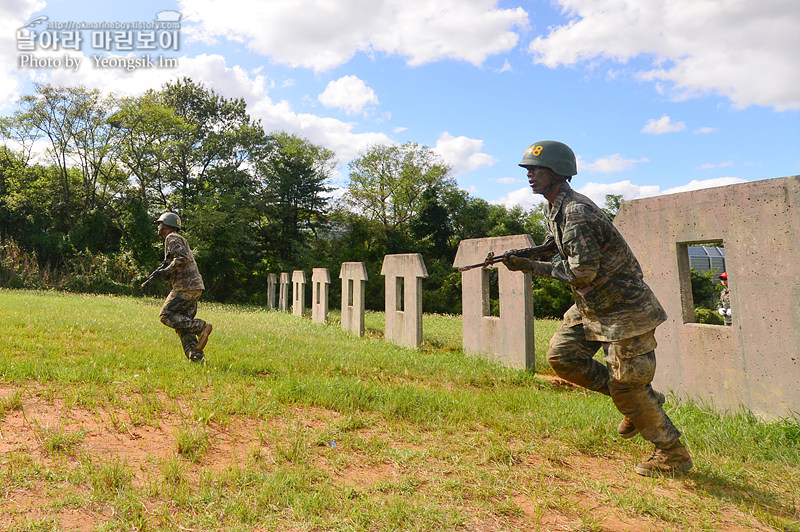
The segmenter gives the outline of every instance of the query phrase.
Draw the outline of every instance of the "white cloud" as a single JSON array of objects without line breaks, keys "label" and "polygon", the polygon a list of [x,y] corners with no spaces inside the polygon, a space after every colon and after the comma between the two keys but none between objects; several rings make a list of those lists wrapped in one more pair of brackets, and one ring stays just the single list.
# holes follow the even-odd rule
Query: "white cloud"
[{"label": "white cloud", "polygon": [[[662,191],[658,185],[650,185],[646,186],[636,185],[627,180],[605,184],[590,182],[580,185],[573,183],[573,187],[580,193],[588,197],[599,206],[605,206],[605,197],[609,194],[622,196],[624,200],[630,200],[722,186],[746,182],[746,180],[734,177],[724,177],[705,180],[694,180],[685,185],[667,189]],[[534,194],[526,187],[514,191],[491,203],[504,205],[508,208],[519,205],[528,210],[545,201],[542,195]]]},{"label": "white cloud", "polygon": [[707,169],[720,168],[729,167],[733,165],[733,162],[729,161],[725,161],[727,162],[717,163],[705,163],[695,168],[698,169]]},{"label": "white cloud", "polygon": [[522,8],[500,9],[496,7],[497,0],[429,0],[425,2],[409,2],[405,0],[330,0],[323,2],[312,0],[290,0],[265,2],[260,0],[180,0],[180,9],[184,16],[187,36],[208,42],[220,37],[245,44],[249,49],[283,64],[323,71],[345,63],[357,53],[401,55],[413,66],[443,59],[464,60],[479,66],[489,56],[510,50],[517,45],[519,36],[513,29],[527,29],[528,15]]},{"label": "white cloud", "polygon": [[353,75],[348,75],[328,83],[324,92],[318,96],[318,100],[326,107],[333,107],[342,109],[348,114],[362,113],[367,105],[378,105],[378,99],[375,93],[364,81]]},{"label": "white cloud", "polygon": [[464,136],[454,137],[448,132],[444,132],[439,138],[433,150],[441,156],[444,161],[451,165],[454,174],[457,175],[468,172],[484,165],[489,166],[493,165],[496,161],[491,155],[481,152],[483,141],[478,139],[471,139]]},{"label": "white cloud", "polygon": [[716,131],[716,128],[708,127],[702,127],[697,129],[692,133],[697,134],[709,134]]},{"label": "white cloud", "polygon": [[641,131],[642,133],[655,134],[662,134],[666,133],[683,131],[687,128],[684,122],[673,123],[668,115],[664,115],[658,119],[650,119],[646,124]]},{"label": "white cloud", "polygon": [[393,132],[397,134],[397,133],[401,133],[407,130],[409,128],[405,127],[400,126],[402,127],[397,127],[393,129]]},{"label": "white cloud", "polygon": [[613,173],[627,170],[637,163],[644,163],[649,162],[649,158],[635,159],[626,159],[617,153],[608,156],[599,158],[593,162],[584,162],[580,156],[577,157],[578,168],[579,172],[598,173]]},{"label": "white cloud", "polygon": [[620,195],[625,199],[636,199],[644,197],[658,195],[660,187],[656,185],[652,186],[642,186],[633,184],[628,179],[620,182],[605,184],[588,182],[576,189],[579,192],[587,196],[599,206],[604,206],[606,195],[610,194],[615,195]]},{"label": "white cloud", "polygon": [[771,106],[777,110],[800,109],[800,85],[796,66],[800,40],[800,12],[796,0],[772,0],[768,2],[701,0],[557,0],[570,20],[567,24],[551,28],[546,36],[537,37],[528,47],[537,62],[552,68],[600,59],[612,59],[623,63],[638,57],[652,61],[651,68],[638,74],[639,79],[668,84],[668,91],[677,100],[712,93],[726,95],[738,109],[752,105]]},{"label": "white cloud", "polygon": [[509,177],[500,177],[502,178],[498,178],[490,179],[490,181],[491,181],[503,184],[508,184],[519,183],[521,180],[517,178]]},{"label": "white cloud", "polygon": [[704,180],[694,180],[685,185],[667,189],[659,193],[658,195],[664,195],[691,191],[723,186],[747,182],[747,180],[735,177],[723,177]]},{"label": "white cloud", "polygon": [[45,7],[45,2],[37,0],[4,0],[0,5],[0,69],[3,73],[0,77],[0,112],[9,109],[11,105],[20,95],[25,78],[29,73],[18,69],[18,61],[21,53],[17,48],[17,30],[30,21],[31,15]]},{"label": "white cloud", "polygon": [[543,196],[537,194],[533,194],[530,188],[526,186],[526,187],[513,191],[506,195],[490,203],[503,205],[510,209],[516,206],[520,206],[524,209],[529,210],[546,201]]}]

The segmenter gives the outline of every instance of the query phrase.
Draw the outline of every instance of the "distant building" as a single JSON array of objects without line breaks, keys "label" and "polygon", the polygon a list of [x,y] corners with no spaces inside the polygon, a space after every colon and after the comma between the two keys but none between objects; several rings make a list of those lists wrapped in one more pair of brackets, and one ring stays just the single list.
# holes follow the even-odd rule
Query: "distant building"
[{"label": "distant building", "polygon": [[692,267],[699,273],[704,273],[710,270],[716,270],[718,274],[726,271],[725,253],[725,249],[722,247],[706,245],[687,246],[688,251],[690,267]]}]

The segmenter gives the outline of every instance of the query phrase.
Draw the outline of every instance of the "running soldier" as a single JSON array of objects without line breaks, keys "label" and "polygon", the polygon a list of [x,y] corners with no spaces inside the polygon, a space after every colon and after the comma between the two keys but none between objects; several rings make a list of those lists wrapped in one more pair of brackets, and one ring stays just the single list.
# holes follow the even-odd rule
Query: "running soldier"
[{"label": "running soldier", "polygon": [[[626,242],[605,214],[588,198],[572,190],[568,182],[577,172],[575,154],[566,144],[553,141],[542,141],[529,146],[519,165],[527,170],[527,177],[534,193],[543,195],[547,200],[544,210],[549,236],[554,239],[561,262],[544,262],[513,255],[503,261],[510,270],[531,272],[535,275],[557,279],[570,284],[576,302],[565,314],[561,325],[551,340],[547,360],[559,376],[575,384],[610,396],[624,418],[617,429],[620,436],[627,439],[639,434],[656,446],[652,456],[634,468],[639,475],[648,476],[688,471],[693,465],[689,453],[680,440],[681,433],[663,410],[664,395],[653,390],[651,383],[655,373],[655,328],[666,319],[666,314],[648,285],[644,282],[641,267]],[[606,354],[606,365],[592,358],[602,346]]]},{"label": "running soldier", "polygon": [[169,279],[172,283],[172,288],[163,305],[160,314],[160,321],[165,325],[174,329],[179,336],[186,356],[191,362],[204,362],[204,348],[212,329],[212,325],[195,317],[197,310],[197,302],[204,290],[204,284],[191,250],[186,239],[178,232],[182,230],[180,218],[174,213],[166,212],[157,219],[157,233],[165,242],[165,260],[161,267],[154,271],[148,279],[154,278]]}]

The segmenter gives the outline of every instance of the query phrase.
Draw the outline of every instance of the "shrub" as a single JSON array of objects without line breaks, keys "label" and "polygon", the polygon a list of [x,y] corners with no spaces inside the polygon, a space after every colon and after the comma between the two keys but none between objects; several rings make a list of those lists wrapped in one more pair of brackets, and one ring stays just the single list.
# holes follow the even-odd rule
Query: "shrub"
[{"label": "shrub", "polygon": [[694,309],[695,322],[700,323],[718,325],[723,325],[724,323],[722,317],[717,310],[708,309],[708,308],[698,307]]}]

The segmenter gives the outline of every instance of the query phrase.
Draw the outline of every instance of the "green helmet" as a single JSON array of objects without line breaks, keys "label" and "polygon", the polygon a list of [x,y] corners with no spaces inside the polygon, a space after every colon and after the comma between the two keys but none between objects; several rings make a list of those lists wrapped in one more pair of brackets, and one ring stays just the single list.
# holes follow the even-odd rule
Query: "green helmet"
[{"label": "green helmet", "polygon": [[569,177],[577,174],[577,169],[576,158],[573,151],[567,145],[557,141],[545,140],[531,144],[525,152],[519,166],[523,167],[530,166],[540,166],[549,168],[557,174],[563,176]]},{"label": "green helmet", "polygon": [[165,225],[173,227],[181,231],[181,222],[179,217],[175,214],[171,212],[164,212],[158,219],[155,223],[162,223]]}]

